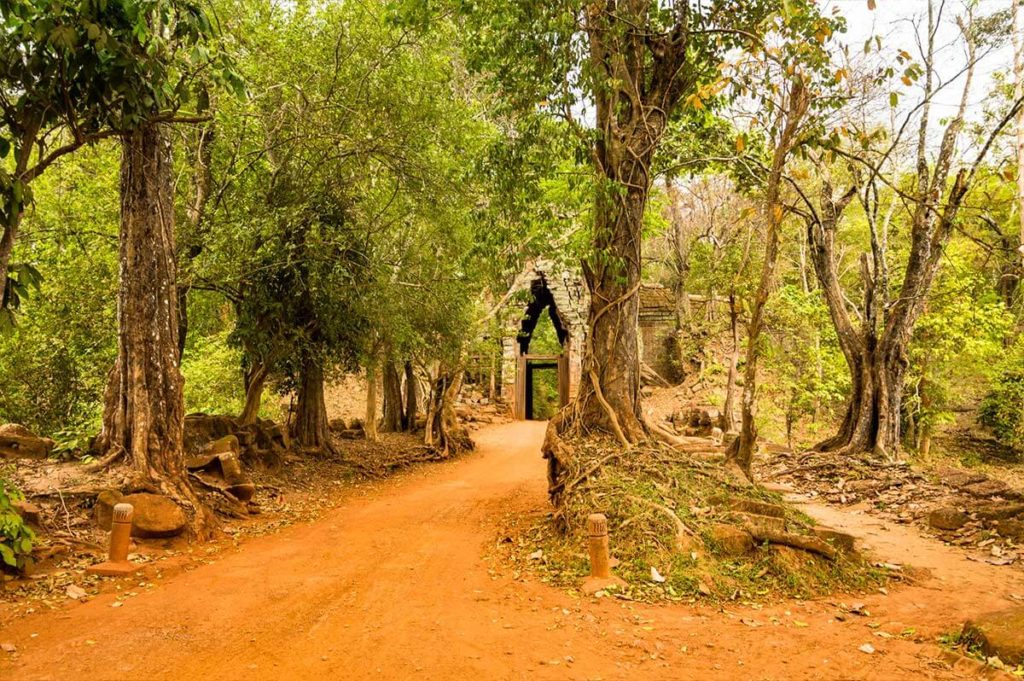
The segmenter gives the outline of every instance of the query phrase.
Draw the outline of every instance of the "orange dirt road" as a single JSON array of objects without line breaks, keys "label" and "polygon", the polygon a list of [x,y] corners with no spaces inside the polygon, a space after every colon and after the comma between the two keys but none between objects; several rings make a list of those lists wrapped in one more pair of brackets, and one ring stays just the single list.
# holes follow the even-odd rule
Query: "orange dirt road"
[{"label": "orange dirt road", "polygon": [[[401,475],[344,504],[318,521],[251,541],[190,572],[179,574],[112,609],[112,593],[66,609],[27,616],[0,632],[0,641],[16,643],[17,655],[0,653],[0,680],[244,679],[248,680],[421,679],[484,681],[494,679],[863,679],[976,678],[939,662],[935,636],[956,627],[965,615],[1010,604],[1006,593],[1024,593],[1020,571],[968,562],[948,548],[936,547],[956,568],[921,586],[891,588],[890,594],[782,603],[758,609],[741,606],[648,606],[612,599],[580,599],[528,579],[514,579],[485,558],[506,513],[539,515],[546,511],[544,464],[539,454],[544,424],[519,421],[478,432],[479,451],[463,459]],[[863,601],[871,616],[836,621],[837,602]],[[896,551],[906,548],[902,540],[885,545],[872,536],[868,542]],[[923,643],[898,637],[911,627]],[[867,642],[877,650],[871,656],[857,649]],[[970,577],[958,583],[958,570]]]}]

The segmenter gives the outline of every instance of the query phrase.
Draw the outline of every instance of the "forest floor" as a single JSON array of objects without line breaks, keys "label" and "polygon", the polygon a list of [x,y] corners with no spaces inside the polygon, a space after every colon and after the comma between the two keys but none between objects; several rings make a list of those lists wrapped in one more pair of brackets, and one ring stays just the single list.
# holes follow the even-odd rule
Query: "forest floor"
[{"label": "forest floor", "polygon": [[697,678],[820,679],[978,678],[978,666],[945,653],[937,641],[974,615],[1008,607],[1024,594],[1024,572],[974,561],[909,526],[837,507],[805,503],[802,510],[862,538],[875,560],[917,566],[918,580],[874,593],[752,606],[736,604],[648,605],[611,598],[585,598],[549,587],[507,565],[495,549],[511,515],[540,521],[547,512],[545,465],[539,454],[545,425],[534,421],[487,426],[475,433],[478,450],[460,459],[404,471],[388,479],[365,485],[318,519],[228,547],[203,564],[156,579],[152,564],[118,592],[112,588],[82,603],[69,599],[58,608],[6,620],[0,632],[0,678],[33,679],[397,679],[660,679]]}]

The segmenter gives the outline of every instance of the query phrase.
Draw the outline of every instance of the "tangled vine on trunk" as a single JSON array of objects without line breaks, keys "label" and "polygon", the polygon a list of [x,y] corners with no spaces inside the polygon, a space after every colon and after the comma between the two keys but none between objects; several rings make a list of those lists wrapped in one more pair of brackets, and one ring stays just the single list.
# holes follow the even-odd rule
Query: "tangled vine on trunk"
[{"label": "tangled vine on trunk", "polygon": [[95,446],[107,462],[124,454],[143,485],[168,495],[195,511],[194,530],[201,535],[208,529],[209,513],[190,486],[184,462],[183,436],[184,422],[183,380],[179,368],[178,329],[173,191],[170,148],[160,125],[150,124],[124,135],[121,174],[120,286],[118,294],[118,357],[109,376],[104,401],[103,427]]}]

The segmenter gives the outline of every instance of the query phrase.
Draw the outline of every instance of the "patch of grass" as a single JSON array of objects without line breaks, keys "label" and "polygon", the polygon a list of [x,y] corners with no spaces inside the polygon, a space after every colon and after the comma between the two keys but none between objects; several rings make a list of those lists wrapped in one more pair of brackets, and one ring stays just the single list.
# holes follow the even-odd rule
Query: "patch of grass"
[{"label": "patch of grass", "polygon": [[[763,601],[779,597],[809,598],[832,592],[874,589],[887,578],[855,555],[840,554],[835,561],[807,551],[766,543],[741,556],[730,555],[716,540],[716,527],[722,524],[740,526],[743,521],[723,499],[762,502],[783,508],[787,532],[810,536],[814,522],[804,514],[785,505],[778,494],[734,483],[719,466],[657,445],[639,447],[625,454],[616,454],[617,445],[611,440],[588,439],[571,443],[572,456],[559,509],[552,519],[534,524],[514,542],[521,560],[545,581],[564,588],[575,588],[588,574],[586,519],[592,513],[603,513],[608,519],[612,558],[619,560],[614,572],[630,585],[619,597],[650,601],[697,599]],[[657,583],[652,575],[653,567],[666,581]],[[575,471],[588,472],[602,461],[593,474],[585,476]]]}]

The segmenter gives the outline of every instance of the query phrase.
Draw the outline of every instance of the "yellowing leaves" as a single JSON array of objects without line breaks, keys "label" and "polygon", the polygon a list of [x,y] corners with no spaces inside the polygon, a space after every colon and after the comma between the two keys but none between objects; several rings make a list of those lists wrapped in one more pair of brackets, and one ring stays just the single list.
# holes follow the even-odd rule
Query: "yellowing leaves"
[{"label": "yellowing leaves", "polygon": [[736,138],[735,143],[736,151],[741,154],[745,148],[745,141],[743,135],[738,135]]},{"label": "yellowing leaves", "polygon": [[875,0],[867,0],[867,5],[868,9],[872,11],[876,8],[876,4]]}]

